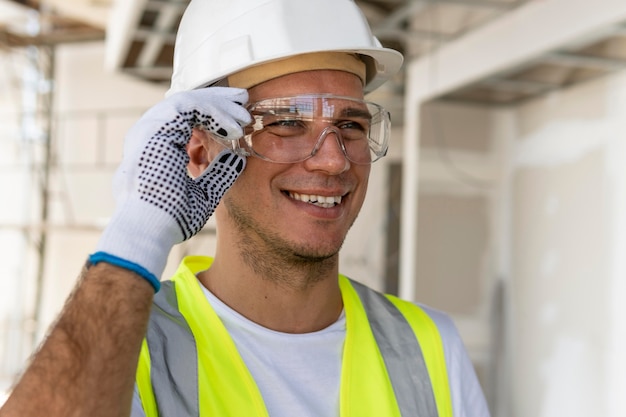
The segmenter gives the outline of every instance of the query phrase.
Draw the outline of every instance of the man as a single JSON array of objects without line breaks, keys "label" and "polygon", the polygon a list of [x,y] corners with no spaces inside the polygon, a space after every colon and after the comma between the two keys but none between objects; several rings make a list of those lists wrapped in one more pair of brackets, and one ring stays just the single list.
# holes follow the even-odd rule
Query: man
[{"label": "man", "polygon": [[[116,415],[153,416],[257,415],[262,416],[488,416],[485,402],[457,332],[444,314],[390,297],[385,297],[339,274],[338,253],[346,235],[357,216],[365,197],[371,163],[386,153],[389,123],[386,111],[363,97],[399,70],[400,54],[380,47],[351,0],[254,0],[192,1],[181,23],[170,97],[147,112],[128,134],[124,159],[114,182],[119,204],[64,311],[10,397],[0,415],[95,416]],[[198,232],[215,209],[218,231],[215,258],[191,257],[184,260],[175,276],[161,285],[159,281],[170,247]]]}]

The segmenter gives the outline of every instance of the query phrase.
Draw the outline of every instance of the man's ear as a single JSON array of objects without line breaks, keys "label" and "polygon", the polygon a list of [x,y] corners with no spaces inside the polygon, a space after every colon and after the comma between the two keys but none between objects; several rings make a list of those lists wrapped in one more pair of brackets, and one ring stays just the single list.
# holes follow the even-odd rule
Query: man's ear
[{"label": "man's ear", "polygon": [[195,178],[201,174],[209,165],[212,159],[219,151],[216,147],[221,146],[210,138],[207,132],[197,128],[193,128],[192,135],[186,148],[190,159],[188,166],[188,170],[191,176]]}]

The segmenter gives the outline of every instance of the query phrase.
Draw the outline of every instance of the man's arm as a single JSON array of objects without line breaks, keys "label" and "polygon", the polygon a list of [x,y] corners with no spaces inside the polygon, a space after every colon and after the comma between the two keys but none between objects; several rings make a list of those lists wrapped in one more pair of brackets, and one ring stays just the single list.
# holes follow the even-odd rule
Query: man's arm
[{"label": "man's arm", "polygon": [[81,278],[52,329],[0,412],[0,417],[25,416],[129,416],[136,369],[141,344],[146,328],[154,291],[147,281],[130,271],[104,263],[100,263],[83,272]]},{"label": "man's arm", "polygon": [[135,373],[142,340],[145,334],[153,295],[159,288],[168,255],[173,246],[186,240],[201,230],[224,194],[245,168],[245,159],[231,151],[228,145],[211,160],[206,169],[193,179],[186,173],[189,160],[186,149],[194,128],[202,129],[224,145],[243,137],[243,127],[251,122],[251,116],[242,105],[248,98],[247,90],[215,87],[178,93],[159,103],[145,113],[127,134],[122,162],[115,175],[113,189],[117,199],[116,209],[99,240],[96,250],[89,258],[92,265],[82,276],[57,321],[0,413],[0,417],[17,416],[128,416],[130,412]]}]

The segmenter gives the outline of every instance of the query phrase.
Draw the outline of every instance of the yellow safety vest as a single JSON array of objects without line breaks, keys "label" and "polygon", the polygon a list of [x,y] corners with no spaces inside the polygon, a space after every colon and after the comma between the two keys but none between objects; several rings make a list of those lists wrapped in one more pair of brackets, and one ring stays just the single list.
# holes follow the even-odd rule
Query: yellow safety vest
[{"label": "yellow safety vest", "polygon": [[[196,277],[196,273],[209,268],[212,258],[193,256],[184,259],[171,281],[164,281],[160,292],[156,294],[146,337],[143,343],[137,371],[137,386],[146,417],[225,416],[267,417],[268,413],[258,388],[226,329],[206,298]],[[435,322],[418,306],[389,295],[383,295],[340,275],[339,281],[346,317],[346,336],[343,350],[340,392],[340,417],[364,417],[371,416],[452,417],[452,408],[443,345]]]}]

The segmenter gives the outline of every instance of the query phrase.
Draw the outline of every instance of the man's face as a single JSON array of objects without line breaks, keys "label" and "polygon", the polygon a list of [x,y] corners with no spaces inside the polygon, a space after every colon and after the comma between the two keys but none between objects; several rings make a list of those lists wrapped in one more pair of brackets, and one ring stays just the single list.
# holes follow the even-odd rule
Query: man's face
[{"label": "man's face", "polygon": [[[217,214],[220,233],[234,233],[236,243],[242,250],[273,254],[304,261],[327,259],[337,254],[349,229],[355,220],[364,200],[370,169],[370,165],[357,165],[348,161],[340,149],[334,134],[328,134],[316,155],[299,163],[287,164],[272,163],[255,157],[248,157],[246,169],[225,196]],[[363,99],[361,81],[354,75],[339,71],[322,70],[292,74],[268,81],[249,90],[251,103],[264,99],[304,94],[325,93]],[[323,126],[313,133],[318,135]],[[320,200],[327,202],[321,205]],[[330,201],[339,202],[333,205]]]}]

